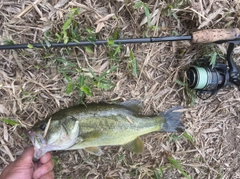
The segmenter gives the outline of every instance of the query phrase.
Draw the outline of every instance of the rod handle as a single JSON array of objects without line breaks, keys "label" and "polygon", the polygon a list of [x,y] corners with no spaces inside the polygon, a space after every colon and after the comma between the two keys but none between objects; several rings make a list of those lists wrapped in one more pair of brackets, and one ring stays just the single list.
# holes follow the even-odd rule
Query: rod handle
[{"label": "rod handle", "polygon": [[218,41],[223,40],[231,40],[235,39],[239,34],[240,36],[240,30],[237,28],[230,28],[228,29],[208,29],[195,32],[192,33],[192,42],[197,43],[209,43]]}]

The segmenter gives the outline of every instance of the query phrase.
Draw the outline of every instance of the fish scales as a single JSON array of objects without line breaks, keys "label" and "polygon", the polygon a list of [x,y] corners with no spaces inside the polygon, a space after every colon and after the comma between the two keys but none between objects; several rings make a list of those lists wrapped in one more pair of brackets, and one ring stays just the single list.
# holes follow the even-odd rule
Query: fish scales
[{"label": "fish scales", "polygon": [[[72,148],[83,148],[91,146],[110,145],[122,145],[127,143],[131,141],[136,138],[136,136],[142,135],[150,132],[157,131],[161,130],[161,123],[162,117],[160,116],[154,118],[151,116],[144,116],[136,114],[133,112],[118,105],[112,105],[108,108],[99,106],[94,106],[89,106],[80,112],[73,108],[71,113],[69,110],[66,115],[70,114],[79,121],[79,125],[81,133],[82,134],[78,134],[84,138],[92,138],[91,133],[98,133],[97,137],[92,140],[87,140],[82,142],[82,141],[77,144]],[[133,123],[130,122],[127,118],[131,119]],[[52,119],[54,121],[54,115]]]},{"label": "fish scales", "polygon": [[[184,131],[184,127],[181,123],[180,120],[182,113],[178,113],[172,112],[176,109],[179,109],[180,107],[170,109],[164,114],[149,116],[139,114],[135,108],[139,107],[131,103],[131,105],[107,104],[88,104],[87,106],[81,105],[61,110],[50,117],[51,120],[49,128],[47,131],[45,129],[49,119],[44,120],[37,123],[34,126],[29,132],[30,138],[35,148],[35,158],[39,158],[46,152],[54,150],[67,150],[84,149],[99,156],[103,153],[97,146],[120,145],[127,145],[132,151],[141,152],[143,148],[143,143],[138,137],[145,134],[156,131],[169,132],[180,132]],[[47,136],[43,138],[45,131]]]}]

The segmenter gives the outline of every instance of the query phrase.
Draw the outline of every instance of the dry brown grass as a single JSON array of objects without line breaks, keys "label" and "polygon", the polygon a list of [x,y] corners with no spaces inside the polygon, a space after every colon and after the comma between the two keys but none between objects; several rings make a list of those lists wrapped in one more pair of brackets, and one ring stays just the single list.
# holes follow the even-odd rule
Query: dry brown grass
[{"label": "dry brown grass", "polygon": [[[188,42],[168,42],[164,43],[125,45],[120,54],[119,62],[110,62],[106,46],[93,47],[94,54],[87,53],[84,49],[73,48],[68,56],[63,49],[33,49],[0,51],[0,117],[13,119],[21,123],[22,128],[8,125],[0,122],[1,135],[0,162],[1,169],[18,156],[30,143],[24,132],[25,128],[31,127],[35,122],[48,116],[62,108],[77,104],[78,98],[77,91],[67,95],[66,90],[67,82],[61,73],[57,70],[58,64],[50,62],[57,57],[63,57],[84,69],[90,68],[98,74],[110,68],[112,64],[119,64],[118,71],[108,76],[116,85],[112,90],[108,91],[93,89],[93,96],[84,98],[85,103],[91,102],[138,99],[142,101],[145,107],[143,113],[148,114],[158,113],[176,105],[184,105],[186,109],[183,119],[187,132],[194,137],[193,143],[181,135],[180,139],[171,140],[174,136],[167,134],[154,133],[144,137],[145,144],[145,152],[141,155],[132,154],[120,147],[104,147],[104,155],[99,158],[88,154],[84,151],[60,152],[52,152],[57,161],[55,168],[57,178],[157,178],[155,173],[163,173],[162,178],[184,178],[182,174],[169,163],[167,157],[171,156],[180,162],[186,173],[195,179],[240,178],[240,126],[239,121],[240,95],[236,88],[226,88],[222,90],[215,96],[205,101],[197,99],[193,108],[186,104],[187,98],[182,87],[175,83],[175,79],[180,79],[190,63],[194,61],[205,52],[206,47]],[[171,36],[173,31],[181,35],[186,35],[198,29],[235,27],[239,28],[240,5],[238,0],[227,1],[209,0],[190,1],[177,4],[175,0],[161,1],[145,1],[151,12],[151,26],[158,26],[153,30],[147,27],[147,21],[143,9],[134,9],[134,2],[119,0],[106,2],[94,0],[83,1],[79,0],[68,1],[64,0],[55,1],[38,0],[32,1],[26,0],[16,1],[12,0],[11,2],[0,1],[0,39],[10,39],[17,43],[33,43],[43,39],[44,32],[49,29],[53,36],[56,32],[60,32],[61,27],[66,19],[70,8],[77,7],[81,8],[79,15],[73,19],[79,24],[79,29],[92,28],[97,29],[97,39],[105,39],[112,35],[115,28],[119,28],[121,38],[130,38],[148,36]],[[139,76],[135,78],[127,68],[130,48],[134,52],[139,68]],[[234,50],[234,57],[238,63],[240,51],[239,47]],[[172,15],[167,16],[169,3],[176,5],[168,12],[176,15],[177,19]],[[226,54],[227,45],[217,45],[221,51]],[[71,74],[72,79],[77,78],[77,74]],[[50,53],[50,58],[43,58]],[[117,18],[112,18],[113,13]]]}]

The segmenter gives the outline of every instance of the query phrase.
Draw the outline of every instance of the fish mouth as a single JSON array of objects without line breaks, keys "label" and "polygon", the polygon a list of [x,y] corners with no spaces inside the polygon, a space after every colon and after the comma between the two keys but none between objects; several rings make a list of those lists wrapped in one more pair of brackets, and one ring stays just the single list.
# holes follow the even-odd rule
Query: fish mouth
[{"label": "fish mouth", "polygon": [[46,141],[44,139],[42,135],[36,134],[36,133],[32,131],[28,131],[27,133],[34,147],[34,159],[32,160],[36,161],[42,157],[47,151],[46,152],[47,148]]}]

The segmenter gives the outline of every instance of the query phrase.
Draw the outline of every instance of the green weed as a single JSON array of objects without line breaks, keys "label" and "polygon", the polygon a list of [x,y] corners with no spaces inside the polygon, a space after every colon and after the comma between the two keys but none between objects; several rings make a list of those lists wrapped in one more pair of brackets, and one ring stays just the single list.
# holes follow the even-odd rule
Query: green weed
[{"label": "green weed", "polygon": [[113,39],[115,40],[119,38],[119,28],[117,26],[114,30],[113,35]]},{"label": "green weed", "polygon": [[185,87],[183,86],[187,85],[183,82],[177,79],[174,81],[181,86]]},{"label": "green weed", "polygon": [[28,44],[28,48],[32,49],[33,47],[33,45],[32,44]]},{"label": "green weed", "polygon": [[195,105],[197,97],[196,92],[194,89],[190,89],[187,85],[184,89],[185,92],[187,97],[188,97],[187,103],[192,107]]},{"label": "green weed", "polygon": [[13,40],[11,40],[3,38],[2,40],[4,45],[14,45],[15,44]]},{"label": "green weed", "polygon": [[130,50],[130,58],[127,64],[127,70],[128,68],[131,72],[133,76],[137,77],[138,76],[137,61],[135,57],[134,58],[134,54],[132,50]]},{"label": "green weed", "polygon": [[188,103],[191,107],[194,106],[195,103],[197,98],[196,92],[195,90],[188,87],[187,82],[183,82],[179,80],[176,79],[175,82],[181,86],[184,87],[184,91],[188,99],[187,100],[187,105]]},{"label": "green weed", "polygon": [[170,143],[172,141],[180,140],[182,138],[181,135],[173,134],[171,134],[169,139]]},{"label": "green weed", "polygon": [[[53,58],[52,62],[57,64],[58,72],[62,73],[67,82],[66,93],[69,94],[75,91],[79,94],[79,103],[82,103],[83,97],[92,95],[92,90],[95,88],[106,90],[108,90],[115,86],[108,77],[108,75],[117,69],[117,66],[113,66],[108,70],[100,74],[96,74],[91,68],[87,72],[80,69],[76,63],[68,60],[66,58],[58,57],[54,59],[51,54],[47,54],[45,58],[49,59]],[[60,32],[56,32],[54,38],[56,38],[55,41],[67,43],[71,41],[78,42],[82,40],[86,40],[94,43],[96,40],[96,36],[95,29],[89,28],[85,28],[79,29],[78,24],[74,21],[79,13],[80,8],[71,8],[63,24],[60,29]],[[113,34],[113,39],[108,40],[107,47],[109,51],[109,57],[112,59],[118,59],[121,49],[121,45],[113,43],[115,42],[113,41],[119,37],[119,32],[117,27]],[[45,44],[51,45],[49,41],[51,37],[51,32],[49,31],[45,33],[44,40]],[[84,46],[86,54],[93,54],[93,46]],[[71,48],[63,48],[62,52],[66,53],[66,56],[70,56]],[[89,73],[92,75],[85,75]]]},{"label": "green weed", "polygon": [[59,162],[59,159],[55,157],[52,157],[52,159],[54,163],[54,167],[56,170],[61,171],[62,169],[62,168]]},{"label": "green weed", "polygon": [[95,30],[90,28],[87,28],[83,31],[85,31],[86,35],[85,39],[89,41],[94,42],[96,39],[96,35]]},{"label": "green weed", "polygon": [[216,44],[207,44],[202,47],[202,52],[201,50],[200,57],[201,55],[203,59],[204,58],[210,59],[210,63],[212,60],[215,64],[214,60],[215,62],[217,58],[225,60],[225,57],[223,53],[218,47]]},{"label": "green weed", "polygon": [[64,74],[72,73],[75,68],[77,68],[77,65],[75,63],[71,62],[64,58],[56,58],[51,62],[53,63],[57,63],[58,65],[58,71]]},{"label": "green weed", "polygon": [[[88,28],[79,28],[79,23],[75,21],[75,20],[79,13],[80,9],[81,8],[71,8],[64,23],[61,28],[60,31],[55,33],[53,38],[51,38],[52,32],[48,31],[45,32],[44,37],[44,43],[42,42],[40,43],[47,45],[45,46],[50,47],[51,45],[50,41],[64,42],[65,44],[69,42],[79,42],[82,40],[86,40],[94,43],[95,40],[96,42],[96,34],[94,29]],[[88,53],[93,53],[92,47],[88,46],[84,46],[85,50]],[[69,56],[70,53],[70,48],[65,48],[64,50],[66,51]]]},{"label": "green weed", "polygon": [[69,94],[74,90],[72,89],[77,89],[79,92],[80,97],[82,97],[84,92],[87,95],[91,96],[92,95],[90,87],[86,84],[85,83],[85,78],[84,74],[80,72],[82,70],[78,70],[79,72],[79,77],[76,81],[72,81],[69,76],[68,77],[66,73],[63,74],[68,82],[67,89],[66,88],[66,93]]},{"label": "green weed", "polygon": [[194,137],[189,134],[185,131],[186,132],[182,132],[184,133],[180,135],[176,134],[174,134],[174,133],[170,135],[169,140],[170,142],[173,141],[181,140],[183,137],[185,138],[193,144],[195,141]]},{"label": "green weed", "polygon": [[16,126],[14,125],[19,125],[20,123],[16,121],[6,118],[0,118],[1,121],[9,125]]},{"label": "green weed", "polygon": [[114,71],[118,68],[118,66],[114,66],[108,70],[104,72],[101,75],[97,76],[90,68],[89,70],[93,77],[94,78],[88,78],[91,84],[96,87],[101,89],[108,90],[112,88],[114,86],[115,86],[106,76]]},{"label": "green weed", "polygon": [[141,8],[142,7],[146,16],[148,25],[149,28],[151,25],[151,21],[149,20],[151,20],[149,8],[148,9],[147,4],[141,1],[139,1],[135,4],[134,8],[137,9]]},{"label": "green weed", "polygon": [[185,131],[186,132],[182,132],[184,133],[180,135],[176,134],[174,134],[174,133],[170,135],[169,141],[171,142],[172,141],[181,140],[182,138],[182,136],[192,143],[194,143],[195,140],[194,137],[189,134]]},{"label": "green weed", "polygon": [[164,170],[164,167],[159,167],[159,169],[156,169],[154,172],[153,178],[158,179],[162,179]]},{"label": "green weed", "polygon": [[180,163],[178,163],[180,162],[174,159],[174,158],[170,156],[170,157],[167,158],[170,163],[184,175],[187,179],[191,179],[191,178],[183,169]]},{"label": "green weed", "polygon": [[90,96],[92,95],[91,88],[88,84],[85,83],[85,78],[84,74],[80,72],[79,75],[78,79],[74,81],[73,80],[72,81],[70,77],[65,74],[64,73],[65,78],[68,82],[67,88],[66,89],[66,93],[69,94],[73,91],[78,91],[79,99],[79,103],[82,103],[83,98],[85,95]]},{"label": "green weed", "polygon": [[[47,30],[44,34],[44,40],[45,44],[47,47],[51,47],[51,44],[49,40],[50,40],[50,32],[48,31]],[[44,42],[40,41],[41,44],[44,44],[42,43]],[[44,47],[45,47],[45,46],[44,45]]]},{"label": "green weed", "polygon": [[113,33],[113,37],[109,39],[107,44],[108,50],[108,55],[110,58],[110,59],[115,61],[118,60],[120,52],[121,52],[122,46],[121,44],[115,44],[114,41],[115,40],[119,38],[119,28],[115,28]]},{"label": "green weed", "polygon": [[112,61],[113,59],[115,62],[118,58],[118,56],[121,50],[121,45],[119,44],[115,44],[113,39],[109,39],[111,40],[108,40],[108,45],[107,43],[108,51],[108,55]]},{"label": "green weed", "polygon": [[112,61],[117,61],[119,58],[119,56],[123,46],[120,44],[113,43],[115,42],[113,41],[119,38],[119,29],[117,26],[114,30],[112,37],[110,37],[107,41],[107,51],[108,55]]},{"label": "green weed", "polygon": [[192,143],[196,142],[195,141],[194,137],[189,134],[185,131],[183,134],[184,137]]},{"label": "green weed", "polygon": [[75,21],[74,23],[73,20],[74,16],[78,15],[80,9],[78,8],[71,8],[69,12],[68,17],[64,23],[61,30],[61,34],[57,33],[54,35],[57,37],[57,41],[63,41],[65,44],[69,42],[69,40],[74,41],[78,41],[77,39],[79,38],[78,31],[78,25]]},{"label": "green weed", "polygon": [[[108,70],[104,72],[99,75],[97,75],[90,69],[88,69],[92,76],[86,76],[84,72],[80,69],[75,69],[70,72],[71,67],[69,70],[64,69],[66,68],[60,70],[64,76],[68,83],[66,89],[66,93],[69,94],[74,91],[78,91],[79,97],[79,103],[82,103],[83,97],[86,96],[92,96],[92,89],[95,88],[106,90],[108,90],[115,86],[107,76],[118,68],[118,66],[114,66]],[[74,73],[75,74],[77,73],[78,78],[76,80],[72,80],[70,76]]]},{"label": "green weed", "polygon": [[217,53],[215,52],[211,52],[213,53],[209,54],[210,58],[210,64],[213,69],[216,63]]},{"label": "green weed", "polygon": [[179,20],[177,14],[172,10],[175,9],[182,9],[183,7],[184,6],[188,4],[189,2],[189,0],[177,0],[173,1],[174,2],[167,4],[169,3],[164,2],[166,3],[166,7],[164,9],[163,7],[162,14],[169,17],[172,16],[179,22],[181,21]]}]

